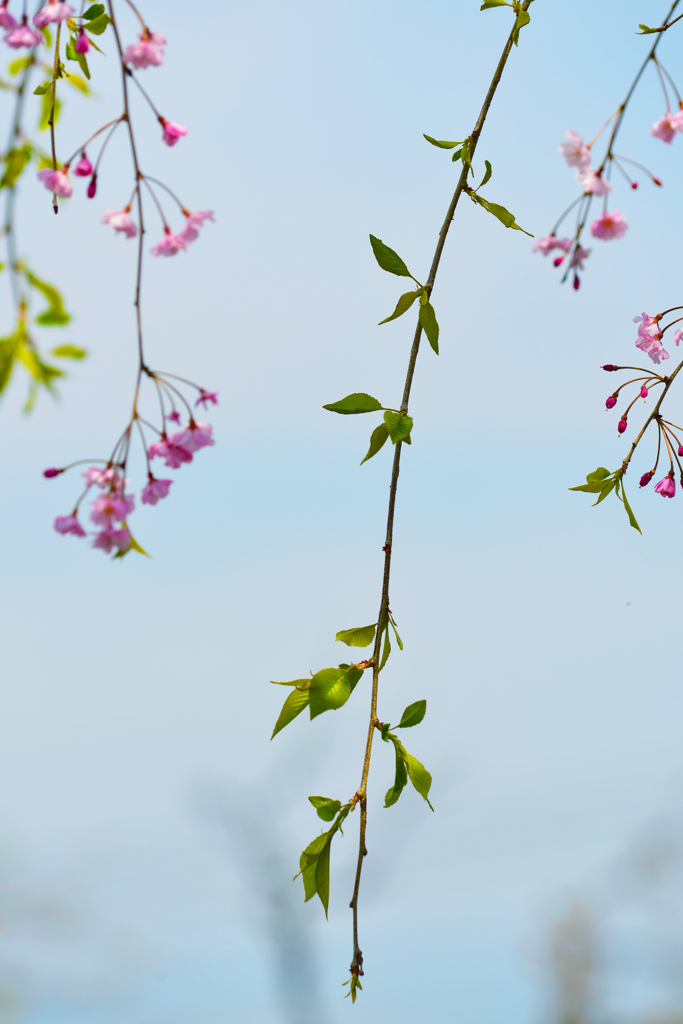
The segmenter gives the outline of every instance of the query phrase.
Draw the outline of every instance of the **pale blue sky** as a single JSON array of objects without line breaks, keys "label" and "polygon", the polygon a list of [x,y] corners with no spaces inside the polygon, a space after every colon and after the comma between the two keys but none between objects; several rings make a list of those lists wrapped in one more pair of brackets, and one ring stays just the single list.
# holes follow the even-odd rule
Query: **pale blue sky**
[{"label": "pale blue sky", "polygon": [[[360,688],[342,712],[295,724],[267,743],[283,695],[266,681],[293,678],[341,659],[334,633],[377,614],[389,452],[359,468],[374,418],[333,417],[320,406],[358,389],[397,402],[413,327],[409,318],[379,328],[401,286],[377,268],[366,237],[371,231],[398,250],[419,278],[426,270],[455,180],[452,163],[421,137],[461,138],[470,130],[508,28],[507,12],[479,13],[475,1],[212,4],[209,20],[155,0],[143,7],[149,25],[168,37],[166,62],[144,78],[165,117],[188,125],[188,137],[168,151],[150,118],[143,159],[194,208],[214,209],[217,217],[187,255],[147,264],[145,318],[152,363],[220,391],[215,444],[179,472],[170,500],[135,513],[135,533],[152,556],[113,564],[82,542],[53,534],[50,520],[71,507],[74,479],[42,480],[42,468],[108,450],[128,414],[135,356],[132,329],[132,246],[98,223],[101,208],[122,206],[129,190],[125,152],[114,150],[95,203],[78,197],[55,219],[39,186],[25,186],[20,205],[20,250],[62,288],[76,316],[63,337],[90,350],[55,404],[43,397],[30,419],[19,415],[25,386],[18,376],[4,402],[3,592],[2,839],[10,923],[1,939],[10,982],[32,1024],[111,1022],[273,1024],[280,1021],[261,893],[239,852],[238,826],[228,843],[201,803],[206,787],[250,803],[291,878],[301,849],[317,831],[309,793],[347,798],[358,785],[368,697]],[[615,468],[626,449],[603,405],[614,384],[597,366],[633,359],[633,315],[679,303],[681,138],[668,148],[647,133],[664,108],[654,75],[647,75],[623,130],[621,151],[653,167],[665,188],[616,189],[614,202],[632,226],[624,242],[596,243],[579,294],[558,286],[558,271],[530,249],[531,241],[466,203],[457,216],[433,298],[441,326],[441,356],[421,353],[413,395],[414,443],[405,453],[398,500],[392,604],[406,647],[384,674],[380,716],[396,720],[405,704],[425,696],[430,710],[408,745],[433,773],[433,816],[411,790],[388,812],[380,806],[393,767],[381,744],[375,756],[361,922],[368,971],[364,993],[354,1009],[339,997],[348,964],[355,821],[334,850],[330,922],[313,903],[298,911],[312,929],[329,1020],[536,1024],[547,1006],[541,958],[545,926],[566,894],[580,888],[657,819],[677,816],[683,782],[680,675],[671,641],[680,627],[680,504],[629,488],[645,536],[636,535],[614,501],[592,510],[588,498],[567,491],[599,463]],[[634,30],[662,16],[658,2],[538,0],[505,75],[479,149],[495,170],[486,195],[512,209],[526,230],[543,235],[574,194],[573,176],[556,151],[567,127],[590,137],[621,100],[647,44]],[[94,82],[100,105],[69,100],[64,153],[88,130],[117,110],[110,69]],[[675,75],[676,40],[663,40],[662,59]],[[62,906],[49,931],[40,906]]]}]

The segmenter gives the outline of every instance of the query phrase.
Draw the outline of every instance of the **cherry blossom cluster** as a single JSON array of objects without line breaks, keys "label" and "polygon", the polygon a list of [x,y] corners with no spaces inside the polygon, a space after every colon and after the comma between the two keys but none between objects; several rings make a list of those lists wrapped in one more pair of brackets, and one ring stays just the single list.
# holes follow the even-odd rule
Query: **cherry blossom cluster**
[{"label": "cherry blossom cluster", "polygon": [[[94,496],[88,517],[96,529],[92,534],[92,546],[120,557],[132,549],[143,551],[133,537],[127,521],[135,506],[135,496],[126,490],[130,482],[126,477],[133,431],[137,431],[142,444],[148,479],[141,492],[141,504],[154,505],[167,496],[174,480],[154,476],[152,461],[158,457],[167,468],[175,470],[193,461],[194,456],[201,448],[214,445],[212,426],[195,419],[192,408],[177,385],[173,375],[147,370],[145,375],[155,384],[161,408],[161,421],[158,428],[135,412],[108,460],[101,460],[101,466],[90,466],[82,475],[86,484],[69,515],[56,516],[54,527],[59,534],[86,537],[87,533],[79,517],[80,506],[90,496]],[[199,393],[194,406],[217,405],[217,395],[187,381],[179,382],[194,388]],[[82,463],[78,462],[62,468],[47,468],[43,475],[50,480]],[[182,427],[180,410],[184,406],[188,423]],[[156,435],[156,440],[149,442],[147,430]],[[181,428],[169,433],[170,423]]]},{"label": "cherry blossom cluster", "polygon": [[[562,283],[571,275],[574,290],[578,290],[581,282],[577,271],[582,270],[592,250],[581,245],[583,230],[589,222],[592,237],[604,241],[623,239],[629,225],[620,209],[608,209],[608,197],[613,189],[611,178],[613,168],[617,169],[630,188],[636,190],[639,182],[631,179],[624,165],[638,167],[656,186],[661,186],[662,181],[641,164],[614,151],[615,141],[632,93],[646,65],[653,62],[663,89],[667,110],[649,129],[652,136],[670,144],[677,132],[683,131],[683,104],[672,80],[655,55],[660,36],[659,36],[624,101],[605,123],[593,139],[587,144],[578,132],[571,130],[566,131],[566,141],[561,142],[558,148],[568,166],[574,169],[580,193],[558,219],[548,235],[535,240],[532,249],[546,256],[554,252],[553,266],[565,265]],[[597,167],[593,167],[591,151],[604,131],[611,126],[606,153]],[[576,211],[575,227],[571,237],[558,237],[557,232],[564,219],[572,210]],[[672,114],[665,77],[677,98],[679,109]],[[594,199],[602,199],[602,211],[598,217],[590,219],[590,209]]]}]

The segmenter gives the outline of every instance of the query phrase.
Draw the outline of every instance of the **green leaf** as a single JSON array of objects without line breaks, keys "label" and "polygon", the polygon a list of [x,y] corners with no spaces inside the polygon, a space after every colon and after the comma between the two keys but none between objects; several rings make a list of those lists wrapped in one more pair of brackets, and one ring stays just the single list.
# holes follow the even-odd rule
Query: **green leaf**
[{"label": "green leaf", "polygon": [[324,909],[326,918],[328,917],[329,894],[329,871],[331,847],[331,836],[324,846],[317,860],[315,870],[315,878],[316,890]]},{"label": "green leaf", "polygon": [[390,316],[379,322],[380,325],[395,319],[404,314],[412,305],[417,297],[421,295],[421,289],[402,294],[398,301],[394,311]]},{"label": "green leaf", "polygon": [[508,0],[485,0],[485,1],[480,8],[480,12],[481,11],[498,7],[505,6],[513,6],[506,1]]},{"label": "green leaf", "polygon": [[2,177],[0,180],[0,188],[12,188],[22,173],[27,163],[30,161],[32,153],[30,146],[26,145],[22,147],[9,150],[5,158],[5,169]]},{"label": "green leaf", "polygon": [[34,58],[31,56],[20,58],[10,63],[8,67],[8,71],[11,76],[14,76],[18,74],[27,67],[35,62]]},{"label": "green leaf", "polygon": [[408,753],[401,744],[401,748],[404,758],[409,778],[417,792],[422,796],[429,805],[430,809],[434,810],[428,798],[429,791],[431,786],[432,779],[430,774],[418,760]]},{"label": "green leaf", "polygon": [[309,802],[316,808],[318,816],[323,820],[328,822],[333,820],[341,808],[341,801],[317,796],[309,796]]},{"label": "green leaf", "polygon": [[639,24],[639,27],[642,31],[635,34],[648,34],[660,32],[660,28],[651,28],[643,24]]},{"label": "green leaf", "polygon": [[395,780],[394,785],[386,792],[384,808],[388,808],[397,802],[403,790],[407,784],[408,778],[402,747],[394,735],[389,732],[388,737],[394,744],[395,750]]},{"label": "green leaf", "polygon": [[316,864],[321,852],[328,842],[328,833],[323,833],[315,838],[303,851],[300,858],[300,871],[304,885],[305,895],[305,902],[308,902],[312,897],[316,895],[317,890],[315,878],[315,873]]},{"label": "green leaf", "polygon": [[586,479],[588,483],[596,481],[603,481],[612,474],[604,467],[599,467],[595,470],[587,475]]},{"label": "green leaf", "polygon": [[425,716],[427,704],[426,700],[419,700],[405,708],[400,722],[397,728],[403,728],[412,727],[422,722]]},{"label": "green leaf", "polygon": [[276,681],[269,681],[275,685],[279,685],[297,687],[301,689],[307,689],[310,684],[310,676],[309,678],[299,679],[291,681],[284,682]]},{"label": "green leaf", "polygon": [[[286,699],[271,736],[271,740],[280,731],[298,716],[309,703],[309,692],[295,687]],[[279,684],[282,685],[292,685],[290,684]]]},{"label": "green leaf", "polygon": [[350,803],[340,807],[336,819],[329,830],[316,838],[308,845],[302,853],[299,861],[305,893],[305,901],[309,900],[317,893],[320,898],[327,916],[329,897],[329,864],[331,845],[332,840],[336,832],[341,830],[341,825],[354,805]]},{"label": "green leaf", "polygon": [[398,443],[408,437],[412,429],[413,423],[413,419],[406,415],[399,413],[390,411],[386,411],[384,415],[384,419],[388,432],[389,436],[394,444]]},{"label": "green leaf", "polygon": [[51,350],[51,355],[62,358],[77,359],[77,360],[85,358],[88,355],[86,350],[70,344],[64,344]]},{"label": "green leaf", "polygon": [[410,277],[411,275],[406,265],[396,252],[384,244],[381,240],[370,234],[370,239],[373,252],[378,263],[382,269],[397,276]]},{"label": "green leaf", "polygon": [[105,5],[97,3],[92,5],[83,13],[82,18],[88,21],[96,19],[105,13]]},{"label": "green leaf", "polygon": [[486,169],[484,177],[478,187],[478,189],[484,186],[490,179],[492,175],[492,168],[490,162],[487,160],[485,160],[485,165]]},{"label": "green leaf", "polygon": [[461,141],[449,141],[437,140],[425,134],[422,136],[435,147],[448,150],[463,144]]},{"label": "green leaf", "polygon": [[531,237],[535,236],[521,228],[515,221],[515,216],[503,206],[489,201],[480,196],[471,196],[475,201],[503,223],[505,227],[521,231]]},{"label": "green leaf", "polygon": [[474,173],[471,161],[471,138],[468,138],[463,144],[461,154],[461,158],[464,166],[467,166],[472,174]]},{"label": "green leaf", "polygon": [[19,345],[22,344],[23,340],[20,334],[17,332],[12,335],[0,339],[0,393],[4,390],[9,382],[17,352]]},{"label": "green leaf", "polygon": [[26,341],[17,348],[16,355],[24,365],[27,370],[34,379],[40,384],[42,384],[50,391],[53,378],[63,377],[63,371],[56,367],[51,366],[43,362],[40,358],[36,350],[30,342]]},{"label": "green leaf", "polygon": [[329,404],[323,406],[324,409],[345,415],[354,414],[360,414],[382,410],[383,406],[373,397],[365,393],[354,393],[337,402]]},{"label": "green leaf", "polygon": [[390,723],[382,723],[380,727],[381,737],[384,742],[389,742],[388,734],[390,727]]},{"label": "green leaf", "polygon": [[328,710],[336,710],[343,706],[349,698],[351,693],[351,687],[346,675],[347,670],[331,668],[327,668],[317,672],[311,680],[309,689],[310,699],[310,716],[311,720]]},{"label": "green leaf", "polygon": [[131,551],[135,551],[147,557],[150,557],[148,553],[145,551],[131,534],[131,544],[128,550]]},{"label": "green leaf", "polygon": [[370,446],[367,453],[361,463],[361,465],[366,461],[374,456],[384,445],[388,438],[388,430],[385,423],[381,423],[372,433],[370,441]]},{"label": "green leaf", "polygon": [[375,635],[376,623],[372,625],[344,630],[337,632],[335,639],[337,641],[341,641],[351,647],[368,647],[372,642]]},{"label": "green leaf", "polygon": [[[33,93],[35,95],[44,95],[51,87],[51,81],[42,85],[37,86]],[[67,50],[69,45],[67,44]]]},{"label": "green leaf", "polygon": [[615,477],[616,478],[606,481],[596,502],[593,504],[596,505],[603,501],[617,484],[619,479]]},{"label": "green leaf", "polygon": [[89,22],[85,27],[89,33],[100,35],[105,31],[111,20],[109,16],[105,13],[89,21]]},{"label": "green leaf", "polygon": [[[38,126],[39,130],[43,131],[48,129],[50,116],[52,111],[51,91],[47,91],[42,99],[41,113]],[[54,124],[57,125],[61,110],[61,102],[56,95],[54,109]]]},{"label": "green leaf", "polygon": [[389,617],[389,621],[392,627],[399,647],[402,652],[403,649],[403,644],[397,630],[396,625],[391,615]]},{"label": "green leaf", "polygon": [[568,489],[576,491],[580,491],[590,493],[599,493],[605,486],[604,482],[600,481],[593,481],[590,483],[578,486]]},{"label": "green leaf", "polygon": [[439,336],[439,326],[436,319],[434,308],[428,300],[426,303],[420,305],[419,314],[419,320],[431,346],[437,355],[439,354],[438,338]]},{"label": "green leaf", "polygon": [[630,525],[642,535],[642,531],[633,513],[626,496],[622,476],[621,483],[621,499],[628,514]]},{"label": "green leaf", "polygon": [[388,623],[385,629],[384,646],[378,671],[381,672],[385,665],[391,652],[391,646],[389,638]]},{"label": "green leaf", "polygon": [[462,149],[459,149],[453,154],[452,159],[453,162],[456,162],[461,159],[462,155]]},{"label": "green leaf", "polygon": [[30,284],[44,295],[49,304],[48,309],[36,317],[36,322],[44,326],[62,325],[70,322],[70,316],[64,308],[62,298],[58,290],[53,286],[43,281],[26,269],[25,275]]},{"label": "green leaf", "polygon": [[513,36],[513,41],[516,46],[518,45],[519,37],[519,33],[522,28],[530,22],[530,16],[527,11],[521,10],[518,15]]}]

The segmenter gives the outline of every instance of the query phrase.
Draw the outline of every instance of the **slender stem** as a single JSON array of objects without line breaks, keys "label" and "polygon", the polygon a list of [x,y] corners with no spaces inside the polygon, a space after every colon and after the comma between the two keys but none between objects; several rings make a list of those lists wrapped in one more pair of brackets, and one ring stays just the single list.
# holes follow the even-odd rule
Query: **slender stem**
[{"label": "slender stem", "polygon": [[[49,121],[51,136],[51,143],[53,166],[53,170],[57,169],[56,147],[55,140],[55,125],[56,85],[59,66],[59,55],[61,28],[61,21],[57,26],[55,45],[53,75],[51,89],[51,107]],[[58,214],[57,194],[53,192],[53,209],[55,214]]]},{"label": "slender stem", "polygon": [[[355,797],[360,806],[359,848],[353,894],[350,904],[353,914],[353,955],[350,968],[352,975],[362,974],[363,959],[358,940],[358,900],[363,861],[367,853],[366,842],[367,816],[367,784],[375,729],[379,727],[377,708],[381,643],[384,629],[388,627],[390,575],[395,507],[402,445],[400,440],[395,447],[392,469],[385,541],[383,549],[385,555],[381,597],[372,659],[373,674],[369,725],[363,764],[361,783]],[[464,164],[440,231],[425,288],[430,296],[433,289],[445,242],[460,198],[466,185],[469,168]],[[514,27],[508,38],[492,79],[477,121],[470,137],[470,156],[473,156],[488,112],[512,48],[515,31]],[[403,393],[401,411],[407,412],[409,400],[422,333],[422,324],[418,321],[413,339]],[[526,11],[530,0],[521,5]]]},{"label": "slender stem", "polygon": [[650,424],[653,420],[658,418],[661,405],[670,387],[683,366],[683,361],[681,361],[674,371],[669,377],[665,379],[665,386],[652,412],[647,419],[641,430],[631,446],[629,453],[623,461],[622,468],[625,471],[636,448]]},{"label": "slender stem", "polygon": [[[17,267],[16,235],[14,222],[16,187],[16,181],[7,191],[5,207],[5,218],[4,231],[6,238],[10,285],[15,309],[19,310],[24,297],[20,276]],[[35,51],[32,51],[30,60],[25,67],[18,87],[14,118],[10,129],[7,150],[13,149],[17,140],[21,135],[21,120],[28,82],[32,69],[35,65]]]}]

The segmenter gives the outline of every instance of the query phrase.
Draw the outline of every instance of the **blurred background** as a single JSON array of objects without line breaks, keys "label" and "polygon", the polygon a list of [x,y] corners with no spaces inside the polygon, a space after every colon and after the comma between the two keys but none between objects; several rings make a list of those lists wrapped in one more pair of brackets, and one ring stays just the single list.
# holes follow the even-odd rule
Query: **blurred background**
[{"label": "blurred background", "polygon": [[[131,173],[122,137],[114,141],[93,202],[81,182],[56,218],[44,188],[27,180],[19,198],[19,251],[63,291],[73,324],[42,333],[45,347],[70,341],[91,353],[29,417],[21,414],[27,383],[19,371],[2,403],[2,704],[0,754],[0,1019],[31,1024],[291,1024],[425,1020],[477,1024],[672,1024],[683,1019],[683,705],[677,639],[681,622],[681,497],[665,502],[635,483],[653,461],[647,443],[635,459],[629,495],[644,536],[630,528],[621,505],[568,491],[598,465],[616,468],[628,448],[603,404],[615,384],[598,365],[634,361],[634,316],[680,304],[681,137],[668,147],[648,133],[665,108],[655,73],[646,73],[622,130],[619,152],[651,167],[665,187],[615,185],[612,203],[631,225],[624,241],[595,242],[578,294],[516,233],[467,202],[459,209],[433,297],[441,328],[441,356],[421,352],[413,395],[414,443],[404,454],[397,510],[392,608],[405,644],[384,674],[379,717],[395,722],[406,704],[426,697],[429,711],[407,746],[432,771],[434,816],[412,789],[389,811],[382,808],[394,761],[381,743],[374,756],[360,923],[367,976],[356,1007],[341,999],[351,953],[350,911],[356,823],[334,842],[329,923],[292,879],[300,851],[320,830],[308,794],[347,799],[358,786],[367,711],[365,680],[343,711],[308,722],[303,716],[268,743],[284,694],[267,680],[297,678],[342,659],[335,631],[372,621],[378,605],[390,451],[359,468],[375,418],[331,416],[320,407],[358,389],[397,403],[412,335],[411,317],[378,327],[402,289],[371,257],[369,231],[396,249],[418,277],[425,274],[456,178],[450,158],[421,137],[463,138],[471,129],[509,28],[508,11],[478,12],[478,2],[395,0],[187,5],[145,0],[146,22],[169,39],[164,65],[141,73],[164,117],[188,125],[188,137],[168,150],[151,115],[136,102],[144,167],[176,189],[189,208],[216,211],[190,252],[145,266],[145,328],[151,364],[221,392],[213,420],[217,443],[180,471],[168,501],[136,511],[130,525],[151,559],[132,555],[114,564],[85,542],[53,533],[52,519],[71,510],[80,478],[42,479],[44,467],[107,454],[128,417],[134,373],[133,245],[98,222],[103,209],[127,203]],[[539,0],[507,67],[477,154],[494,165],[486,196],[509,207],[526,230],[542,236],[575,195],[574,177],[556,150],[568,127],[590,138],[621,101],[652,38],[636,36],[638,22],[659,25],[666,5],[652,0]],[[94,101],[69,94],[58,138],[62,157],[120,108],[111,39],[103,36],[104,57],[92,56]],[[680,31],[674,28],[659,53],[674,78],[680,73]],[[122,9],[123,36],[132,42],[136,24]],[[131,472],[139,493],[144,469],[138,461]],[[5,278],[4,327],[12,326]]]}]

